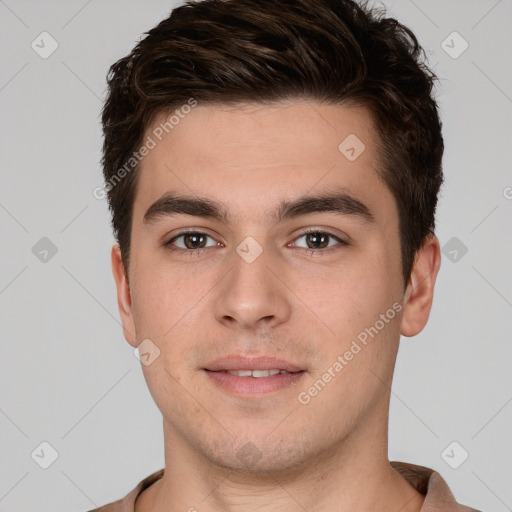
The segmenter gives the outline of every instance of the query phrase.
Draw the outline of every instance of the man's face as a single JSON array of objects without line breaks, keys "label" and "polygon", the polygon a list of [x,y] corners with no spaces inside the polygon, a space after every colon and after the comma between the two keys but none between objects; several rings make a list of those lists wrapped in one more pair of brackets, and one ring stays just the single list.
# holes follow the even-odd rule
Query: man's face
[{"label": "man's face", "polygon": [[[266,471],[278,470],[322,456],[365,436],[385,436],[389,390],[399,339],[403,290],[397,208],[392,194],[378,176],[377,135],[366,109],[324,105],[316,102],[292,101],[279,105],[195,106],[160,142],[152,130],[167,119],[159,117],[146,133],[158,143],[142,161],[133,215],[129,280],[131,298],[123,321],[127,340],[134,346],[147,339],[159,349],[160,355],[142,369],[151,393],[163,416],[167,439],[200,457],[225,467]],[[145,216],[154,203],[167,194],[215,203],[228,217],[221,220],[182,202],[178,214],[172,200]],[[277,375],[243,376],[226,372],[240,370],[287,370]],[[281,205],[330,194],[346,196],[330,201],[305,201],[302,208]]]}]

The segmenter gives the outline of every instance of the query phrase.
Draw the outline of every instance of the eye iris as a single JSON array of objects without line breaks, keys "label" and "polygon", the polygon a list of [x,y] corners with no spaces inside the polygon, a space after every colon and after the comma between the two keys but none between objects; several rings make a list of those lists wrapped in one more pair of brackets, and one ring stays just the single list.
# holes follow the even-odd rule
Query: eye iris
[{"label": "eye iris", "polygon": [[[327,247],[328,243],[328,239],[329,237],[324,234],[320,233],[309,233],[306,238],[308,242],[308,246],[311,248],[319,248],[318,242],[319,243],[321,244],[321,248]],[[312,240],[312,239],[316,240],[312,243],[315,244],[315,243],[318,245],[313,245],[313,247],[311,247],[309,241]]]},{"label": "eye iris", "polygon": [[[190,249],[204,248],[204,245],[206,237],[204,235],[195,233],[190,233],[192,234],[185,234],[184,237],[184,242],[186,247]],[[193,244],[197,243],[198,239],[203,239],[204,243],[199,246]],[[192,239],[192,245],[190,248],[188,241]]]}]

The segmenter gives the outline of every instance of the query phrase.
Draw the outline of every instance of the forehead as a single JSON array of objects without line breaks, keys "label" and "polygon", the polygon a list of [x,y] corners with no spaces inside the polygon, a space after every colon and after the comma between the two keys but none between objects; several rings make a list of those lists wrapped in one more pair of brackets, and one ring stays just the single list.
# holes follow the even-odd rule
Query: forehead
[{"label": "forehead", "polygon": [[150,137],[156,145],[141,162],[134,214],[169,191],[178,191],[205,196],[213,196],[230,203],[243,216],[243,210],[260,209],[263,203],[271,203],[285,196],[292,198],[322,189],[343,187],[378,210],[379,204],[393,199],[377,172],[381,170],[377,150],[378,138],[371,115],[365,108],[322,104],[318,102],[298,100],[272,104],[198,105],[179,115],[168,114],[157,116],[146,131],[145,140]]}]

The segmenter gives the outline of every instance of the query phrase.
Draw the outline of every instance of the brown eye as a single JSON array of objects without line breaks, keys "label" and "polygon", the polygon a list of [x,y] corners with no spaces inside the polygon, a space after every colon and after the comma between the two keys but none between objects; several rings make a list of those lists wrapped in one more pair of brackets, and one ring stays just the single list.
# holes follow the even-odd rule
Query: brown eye
[{"label": "brown eye", "polygon": [[306,235],[307,244],[311,249],[317,248],[324,248],[328,246],[330,236],[322,233],[310,233]]},{"label": "brown eye", "polygon": [[[348,245],[344,241],[337,236],[331,233],[318,230],[312,230],[296,238],[296,240],[305,239],[306,247],[294,243],[294,246],[301,247],[305,249],[320,249],[318,250],[326,249],[335,245]],[[331,243],[331,240],[334,240],[334,243]]]},{"label": "brown eye", "polygon": [[202,234],[192,233],[194,234],[187,234],[183,235],[184,245],[189,249],[193,249],[202,248],[206,245],[205,244],[206,237]]},{"label": "brown eye", "polygon": [[[203,249],[217,245],[213,238],[205,233],[199,232],[184,232],[174,237],[165,244],[172,250],[191,252]],[[207,246],[206,244],[208,238],[214,242]],[[182,239],[181,245],[175,242]]]}]

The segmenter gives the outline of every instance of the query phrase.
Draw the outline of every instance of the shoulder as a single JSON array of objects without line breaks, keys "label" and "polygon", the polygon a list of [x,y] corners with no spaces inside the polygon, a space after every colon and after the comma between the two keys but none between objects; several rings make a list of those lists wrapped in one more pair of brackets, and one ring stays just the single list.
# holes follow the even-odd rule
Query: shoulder
[{"label": "shoulder", "polygon": [[421,512],[437,512],[441,511],[452,512],[481,512],[478,510],[458,503],[455,498],[448,485],[438,472],[432,469],[423,466],[402,462],[391,462],[391,466],[413,487],[421,493],[425,495],[425,500]]},{"label": "shoulder", "polygon": [[164,469],[161,469],[151,474],[142,480],[123,498],[87,512],[133,512],[134,510],[135,502],[137,498],[144,490],[162,477],[164,473]]}]

